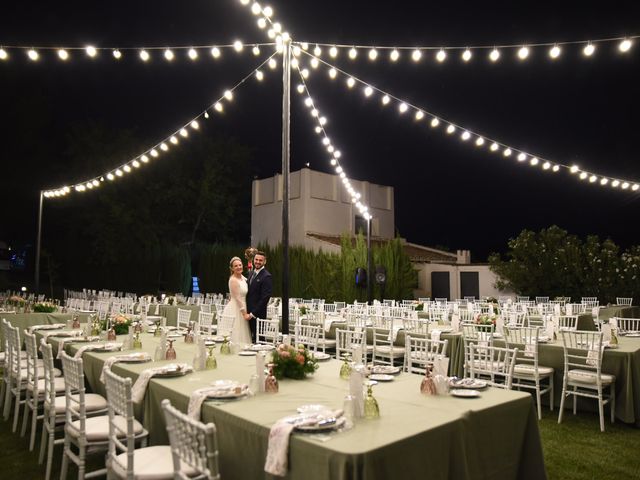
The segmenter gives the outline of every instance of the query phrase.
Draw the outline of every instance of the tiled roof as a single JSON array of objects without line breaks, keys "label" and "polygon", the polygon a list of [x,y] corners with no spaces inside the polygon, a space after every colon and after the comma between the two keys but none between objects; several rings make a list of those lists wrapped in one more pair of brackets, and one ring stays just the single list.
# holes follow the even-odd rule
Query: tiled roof
[{"label": "tiled roof", "polygon": [[[456,254],[419,245],[403,241],[403,248],[405,252],[413,262],[455,263],[457,259]],[[340,246],[342,237],[338,236],[307,232],[306,235],[313,238],[335,245]],[[390,240],[372,236],[371,241],[372,246],[384,244]],[[352,236],[352,243],[355,243],[355,238]]]}]

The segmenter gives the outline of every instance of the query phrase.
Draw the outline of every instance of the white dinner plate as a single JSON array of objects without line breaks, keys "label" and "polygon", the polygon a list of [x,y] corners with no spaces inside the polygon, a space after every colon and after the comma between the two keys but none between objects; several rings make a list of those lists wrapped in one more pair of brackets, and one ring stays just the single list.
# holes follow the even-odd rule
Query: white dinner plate
[{"label": "white dinner plate", "polygon": [[147,362],[152,360],[151,356],[147,353],[142,353],[138,354],[129,356],[123,356],[119,358],[118,357],[119,362],[126,363],[142,363]]},{"label": "white dinner plate", "polygon": [[474,390],[486,388],[488,384],[486,381],[475,379],[460,379],[458,380],[454,380],[450,381],[450,386],[455,389],[469,389]]},{"label": "white dinner plate", "polygon": [[371,367],[371,372],[374,374],[384,374],[391,375],[400,373],[400,367],[393,366],[389,365],[378,365]]},{"label": "white dinner plate", "polygon": [[185,364],[180,365],[174,364],[172,365],[167,365],[167,370],[161,373],[157,373],[154,377],[173,377],[185,375],[194,371]]},{"label": "white dinner plate", "polygon": [[318,361],[325,361],[330,359],[331,357],[329,354],[321,352],[317,352],[312,354],[312,356]]},{"label": "white dinner plate", "polygon": [[232,380],[215,380],[211,385],[218,388],[220,390],[209,392],[207,395],[208,398],[221,399],[239,398],[248,394],[248,385],[239,383],[239,382]]},{"label": "white dinner plate", "polygon": [[249,350],[257,352],[260,351],[269,351],[274,349],[276,347],[272,346],[274,345],[260,344],[249,345],[248,350]]},{"label": "white dinner plate", "polygon": [[480,392],[476,390],[462,389],[451,389],[450,394],[457,397],[466,398],[475,398],[480,396]]},{"label": "white dinner plate", "polygon": [[249,350],[243,350],[238,353],[238,355],[243,356],[255,356],[257,355],[257,351]]},{"label": "white dinner plate", "polygon": [[370,381],[371,380],[386,382],[394,380],[395,377],[393,375],[383,374],[371,374],[369,377]]},{"label": "white dinner plate", "polygon": [[335,423],[322,424],[320,425],[316,423],[312,424],[306,424],[296,425],[295,429],[302,432],[310,433],[327,431],[337,429],[343,426],[346,420],[347,419],[343,417],[339,417],[341,418],[336,419]]},{"label": "white dinner plate", "polygon": [[297,408],[298,413],[304,414],[321,412],[322,411],[330,411],[330,410],[327,406],[319,404],[307,404],[301,406]]}]

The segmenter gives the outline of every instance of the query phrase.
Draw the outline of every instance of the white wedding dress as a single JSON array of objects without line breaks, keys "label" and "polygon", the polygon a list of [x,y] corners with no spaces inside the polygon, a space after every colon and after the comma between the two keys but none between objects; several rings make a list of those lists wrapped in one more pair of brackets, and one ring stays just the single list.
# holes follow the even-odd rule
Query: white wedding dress
[{"label": "white wedding dress", "polygon": [[242,310],[246,311],[246,297],[248,290],[248,285],[245,278],[238,279],[232,276],[229,279],[230,302],[224,307],[223,315],[228,316],[232,316],[234,319],[230,340],[237,345],[243,346],[247,344],[252,344],[252,340],[249,323],[243,316]]}]

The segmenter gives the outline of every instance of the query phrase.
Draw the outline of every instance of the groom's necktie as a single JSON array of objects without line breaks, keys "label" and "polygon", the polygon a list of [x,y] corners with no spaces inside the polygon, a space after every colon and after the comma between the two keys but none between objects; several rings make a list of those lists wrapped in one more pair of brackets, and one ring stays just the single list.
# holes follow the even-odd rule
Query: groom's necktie
[{"label": "groom's necktie", "polygon": [[250,286],[253,281],[255,277],[256,276],[255,271],[253,271],[250,277],[249,282],[249,284]]}]

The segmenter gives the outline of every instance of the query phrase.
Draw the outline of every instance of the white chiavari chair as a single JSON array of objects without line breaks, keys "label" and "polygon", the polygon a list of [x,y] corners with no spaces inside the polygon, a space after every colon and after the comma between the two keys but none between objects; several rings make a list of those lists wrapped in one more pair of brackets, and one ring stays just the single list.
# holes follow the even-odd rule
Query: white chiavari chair
[{"label": "white chiavari chair", "polygon": [[204,424],[184,414],[172,406],[168,399],[163,399],[162,405],[171,448],[174,480],[190,480],[194,478],[194,474],[187,475],[186,468],[194,471],[197,478],[209,480],[220,480],[218,461],[218,447],[216,427],[213,423]]},{"label": "white chiavari chair", "polygon": [[468,378],[472,360],[471,343],[475,344],[477,348],[490,347],[493,345],[493,334],[495,330],[494,324],[486,325],[471,323],[462,323],[462,331],[464,354],[464,376]]},{"label": "white chiavari chair", "polygon": [[631,297],[616,297],[616,305],[621,306],[631,306],[633,298]]},{"label": "white chiavari chair", "polygon": [[491,386],[507,389],[512,389],[513,375],[518,349],[503,348],[492,346],[487,347],[483,346],[478,346],[471,342],[470,347],[470,378],[474,379],[477,378],[487,381]]},{"label": "white chiavari chair", "polygon": [[523,388],[535,391],[538,414],[538,419],[542,419],[541,408],[541,396],[549,392],[550,410],[553,411],[554,403],[554,368],[543,366],[539,364],[539,328],[522,327],[518,328],[508,327],[504,327],[504,337],[507,348],[517,348],[518,352],[514,369],[514,374],[513,386],[517,389]]},{"label": "white chiavari chair", "polygon": [[634,334],[640,333],[640,318],[626,318],[614,317],[613,319],[617,325],[619,332],[623,334],[631,333]]},{"label": "white chiavari chair", "polygon": [[198,319],[197,323],[199,331],[199,333],[209,336],[213,336],[217,327],[213,323],[213,318],[214,314],[209,312],[209,313],[205,312],[201,310],[198,314]]},{"label": "white chiavari chair", "polygon": [[294,330],[294,337],[295,345],[305,345],[306,347],[314,352],[318,352],[320,331],[322,327],[315,325],[297,322],[295,325]]},{"label": "white chiavari chair", "polygon": [[191,310],[178,308],[177,311],[177,325],[178,329],[185,330],[189,328],[190,326]]},{"label": "white chiavari chair", "polygon": [[[604,404],[610,404],[611,423],[615,422],[615,376],[608,374],[602,373],[602,353],[603,349],[602,340],[603,336],[602,332],[572,331],[561,331],[560,334],[563,342],[564,364],[563,385],[558,423],[561,423],[564,411],[564,402],[567,397],[573,396],[573,413],[576,414],[578,397],[597,399],[598,403],[600,430],[604,433]],[[609,391],[608,395],[604,394],[607,387]]]},{"label": "white chiavari chair", "polygon": [[404,371],[411,373],[419,373],[424,374],[427,368],[433,367],[433,363],[438,356],[446,357],[448,340],[436,340],[426,337],[416,337],[409,334],[405,336]]},{"label": "white chiavari chair", "polygon": [[280,338],[279,325],[279,320],[262,319],[258,318],[256,321],[256,343],[261,344],[268,344],[276,346]]}]

